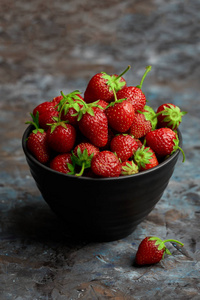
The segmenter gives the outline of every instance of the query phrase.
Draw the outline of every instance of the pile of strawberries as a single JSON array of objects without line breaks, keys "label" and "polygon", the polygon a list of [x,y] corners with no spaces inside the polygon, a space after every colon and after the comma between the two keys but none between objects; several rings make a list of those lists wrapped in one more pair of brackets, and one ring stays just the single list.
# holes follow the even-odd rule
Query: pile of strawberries
[{"label": "pile of strawberries", "polygon": [[27,140],[27,146],[29,150],[39,162],[56,171],[77,176],[98,177],[115,177],[134,174],[155,167],[162,161],[168,157],[178,149],[183,153],[183,162],[185,158],[183,150],[179,146],[179,140],[176,130],[186,112],[182,112],[180,108],[171,103],[163,103],[156,111],[146,103],[147,101],[142,89],[144,79],[152,66],[147,67],[140,83],[138,86],[127,86],[126,82],[123,76],[130,68],[129,66],[121,75],[109,75],[104,72],[98,73],[91,78],[82,97],[78,90],[72,92],[66,95],[62,92],[60,96],[55,97],[53,100],[44,102],[35,107],[31,115],[33,120],[25,123],[34,125],[34,129],[29,136]]}]

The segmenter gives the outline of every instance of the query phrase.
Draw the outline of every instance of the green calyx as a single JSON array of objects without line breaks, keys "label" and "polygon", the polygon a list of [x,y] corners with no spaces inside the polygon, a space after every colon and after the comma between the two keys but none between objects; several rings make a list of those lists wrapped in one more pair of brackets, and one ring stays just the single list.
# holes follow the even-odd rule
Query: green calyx
[{"label": "green calyx", "polygon": [[151,160],[153,154],[149,151],[150,148],[143,145],[140,149],[139,147],[134,154],[134,160],[137,165],[139,169],[144,168],[145,168],[146,164],[150,164],[150,160]]},{"label": "green calyx", "polygon": [[142,87],[144,80],[146,76],[150,71],[151,70],[151,66],[147,66],[144,74],[139,85],[136,86],[137,88],[142,89]]},{"label": "green calyx", "polygon": [[183,150],[179,145],[179,139],[177,133],[176,134],[176,138],[173,140],[174,144],[173,149],[171,153],[171,155],[177,151],[175,150],[180,150],[183,156],[183,158],[182,162],[185,162],[185,154]]},{"label": "green calyx", "polygon": [[77,157],[72,151],[72,161],[74,165],[77,165],[81,167],[81,168],[80,172],[75,174],[78,177],[83,175],[84,170],[91,167],[91,161],[94,155],[94,153],[93,153],[90,155],[88,155],[88,153],[87,149],[84,149],[83,152],[81,151],[80,147],[78,147],[77,152]]},{"label": "green calyx", "polygon": [[129,161],[131,162],[126,162],[126,165],[124,166],[122,166],[121,175],[130,175],[135,174],[139,172],[138,167],[133,161]]},{"label": "green calyx", "polygon": [[157,119],[156,114],[153,108],[149,106],[145,105],[144,108],[145,111],[137,111],[137,112],[142,114],[144,115],[146,120],[150,121],[152,126],[152,130],[155,130],[157,125]]},{"label": "green calyx", "polygon": [[28,121],[24,123],[26,124],[30,124],[34,126],[35,128],[32,132],[36,134],[38,132],[43,133],[44,131],[44,129],[40,128],[39,127],[39,113],[37,110],[35,117],[31,112],[30,114],[32,118],[33,121]]},{"label": "green calyx", "polygon": [[149,241],[155,241],[155,245],[157,246],[158,250],[164,250],[163,257],[164,259],[164,254],[167,253],[165,254],[171,255],[171,252],[166,248],[165,243],[168,242],[180,244],[182,246],[184,246],[184,244],[176,240],[172,239],[168,239],[164,240],[164,241],[157,237],[153,237],[155,236],[151,237],[150,236]]},{"label": "green calyx", "polygon": [[172,129],[176,129],[182,121],[182,116],[183,116],[188,113],[186,112],[182,112],[178,106],[175,106],[171,104],[168,104],[168,106],[164,106],[164,110],[163,110],[156,114],[156,116],[162,115],[166,117],[161,121],[167,123],[167,127],[171,127],[172,125]]},{"label": "green calyx", "polygon": [[106,80],[106,84],[108,85],[109,89],[109,91],[113,91],[113,88],[116,92],[120,90],[121,90],[124,85],[126,84],[125,81],[121,81],[121,77],[130,69],[130,66],[128,66],[121,74],[117,76],[115,75],[108,75],[108,74],[104,72],[100,72],[103,74],[102,77],[102,78]]}]

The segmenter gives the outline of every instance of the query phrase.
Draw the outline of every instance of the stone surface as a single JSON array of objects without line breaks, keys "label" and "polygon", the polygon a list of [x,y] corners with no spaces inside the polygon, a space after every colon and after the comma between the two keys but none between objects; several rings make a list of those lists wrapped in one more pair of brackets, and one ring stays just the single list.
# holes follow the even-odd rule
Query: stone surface
[{"label": "stone surface", "polygon": [[[199,299],[200,287],[200,223],[199,219],[200,207],[199,131],[200,127],[199,121],[200,107],[199,103],[200,51],[200,4],[198,0],[185,1],[179,0],[173,1],[158,0],[144,1],[128,0],[122,1],[79,1],[20,1],[1,0],[0,31],[0,155],[1,162],[0,179],[0,300],[21,299],[40,300],[87,299]],[[144,91],[150,103],[155,108],[164,102],[169,101],[179,105],[184,111],[188,111],[181,126],[186,161],[183,165],[179,159],[174,174],[161,200],[150,214],[131,235],[122,240],[106,243],[90,243],[73,240],[63,232],[62,226],[41,197],[29,172],[21,146],[21,139],[29,113],[35,106],[44,100],[49,100],[60,94],[61,89],[66,93],[78,89],[83,92],[88,81],[94,73],[101,71],[119,73],[129,64],[133,67],[126,76],[128,83],[137,85],[146,65],[152,65],[152,70],[144,82]],[[147,235],[154,235],[164,238],[176,238],[185,244],[183,250],[168,244],[171,254],[157,265],[139,268],[134,267],[134,259],[140,240]]]}]

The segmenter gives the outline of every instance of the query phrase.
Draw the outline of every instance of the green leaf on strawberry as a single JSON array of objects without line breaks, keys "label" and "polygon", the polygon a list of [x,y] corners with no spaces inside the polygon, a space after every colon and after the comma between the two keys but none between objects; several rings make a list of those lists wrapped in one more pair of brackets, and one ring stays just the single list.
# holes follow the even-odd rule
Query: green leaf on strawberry
[{"label": "green leaf on strawberry", "polygon": [[44,129],[40,128],[39,127],[39,112],[37,111],[35,115],[35,117],[31,112],[30,114],[32,118],[33,121],[28,121],[24,123],[26,124],[30,124],[34,126],[35,128],[32,132],[36,134],[38,132],[43,133],[44,131]]},{"label": "green leaf on strawberry", "polygon": [[102,78],[106,80],[106,84],[108,85],[109,89],[109,91],[111,91],[115,90],[116,92],[122,89],[123,87],[126,83],[125,81],[121,81],[121,77],[130,69],[130,66],[128,66],[121,74],[117,76],[115,75],[108,75],[108,74],[104,72],[100,72],[103,74]]}]

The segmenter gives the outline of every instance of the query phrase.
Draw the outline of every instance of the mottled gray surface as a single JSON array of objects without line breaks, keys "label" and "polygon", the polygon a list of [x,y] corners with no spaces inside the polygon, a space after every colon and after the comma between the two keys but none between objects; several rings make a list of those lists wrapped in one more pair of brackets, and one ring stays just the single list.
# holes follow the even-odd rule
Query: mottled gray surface
[{"label": "mottled gray surface", "polygon": [[[0,300],[15,300],[108,299],[199,299],[200,287],[200,221],[199,184],[200,180],[199,155],[200,146],[199,137],[200,125],[199,121],[200,107],[199,103],[200,51],[200,2],[196,0],[162,0],[138,1],[134,0],[116,1],[61,0],[53,1],[22,1],[0,0],[1,9],[0,18],[0,134],[1,140],[0,151]],[[152,69],[144,84],[144,91],[151,105],[155,108],[162,103],[169,101],[175,103],[188,112],[181,126],[186,156],[186,161],[183,165],[179,159],[174,174],[161,200],[145,221],[141,223],[133,233],[125,239],[113,242],[96,244],[71,240],[63,231],[61,225],[41,197],[29,172],[21,147],[21,137],[25,128],[24,122],[29,118],[29,111],[40,102],[51,99],[62,91],[68,92],[78,89],[83,92],[90,77],[101,70],[110,73],[120,73],[129,63],[132,67],[126,77],[128,84],[138,84],[145,67],[151,63]],[[169,248],[173,254],[155,266],[136,268],[133,263],[137,248],[142,238],[148,235],[175,238],[185,243],[184,249],[180,251],[169,244]]]}]

